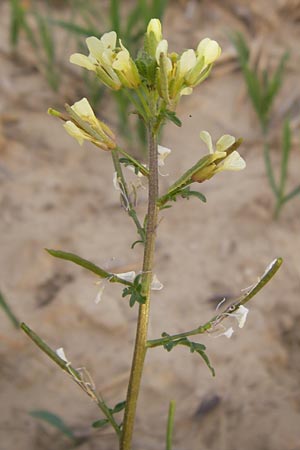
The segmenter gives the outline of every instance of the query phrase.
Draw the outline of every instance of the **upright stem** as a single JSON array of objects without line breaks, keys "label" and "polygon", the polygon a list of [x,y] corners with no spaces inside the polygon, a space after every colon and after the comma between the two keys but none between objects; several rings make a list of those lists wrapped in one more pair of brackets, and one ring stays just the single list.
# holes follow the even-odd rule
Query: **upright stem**
[{"label": "upright stem", "polygon": [[149,318],[150,298],[150,293],[152,277],[152,271],[155,245],[158,210],[156,203],[158,196],[158,168],[157,145],[156,136],[151,123],[148,128],[149,166],[149,183],[148,206],[146,236],[146,240],[144,252],[142,286],[142,293],[146,298],[145,303],[139,306],[139,310],[135,344],[127,395],[120,449],[123,450],[131,450],[132,437],[135,419],[136,409],[147,346],[147,335]]}]

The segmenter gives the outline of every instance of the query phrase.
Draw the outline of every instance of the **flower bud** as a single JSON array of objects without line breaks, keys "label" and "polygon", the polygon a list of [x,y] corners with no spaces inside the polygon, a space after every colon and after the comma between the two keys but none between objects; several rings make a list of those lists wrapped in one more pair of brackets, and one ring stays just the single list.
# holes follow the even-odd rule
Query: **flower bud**
[{"label": "flower bud", "polygon": [[144,43],[144,48],[147,53],[154,58],[155,58],[157,46],[162,39],[162,27],[160,22],[159,19],[151,19],[148,25]]}]

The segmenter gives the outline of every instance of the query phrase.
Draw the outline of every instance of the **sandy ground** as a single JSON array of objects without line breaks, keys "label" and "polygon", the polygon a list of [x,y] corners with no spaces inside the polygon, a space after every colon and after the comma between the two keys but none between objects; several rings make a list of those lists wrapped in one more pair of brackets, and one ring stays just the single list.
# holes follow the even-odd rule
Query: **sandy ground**
[{"label": "sandy ground", "polygon": [[[161,212],[155,269],[165,288],[153,295],[150,330],[150,338],[158,337],[162,331],[173,333],[196,327],[214,315],[217,298],[238,296],[241,289],[251,285],[277,255],[284,257],[284,264],[276,277],[250,304],[250,311],[245,328],[237,331],[230,340],[206,336],[200,341],[206,344],[217,375],[214,380],[200,358],[179,347],[169,353],[159,348],[148,352],[138,411],[134,448],[141,450],[163,450],[168,401],[173,398],[177,402],[174,450],[300,450],[299,326],[300,312],[299,294],[300,288],[300,197],[288,204],[277,222],[272,220],[273,198],[266,179],[258,126],[245,92],[243,80],[233,65],[220,65],[212,78],[200,87],[192,98],[184,99],[178,111],[184,127],[168,126],[161,144],[173,149],[165,168],[170,177],[161,177],[161,192],[206,151],[199,138],[199,131],[206,128],[216,138],[225,133],[245,137],[241,152],[248,163],[245,172],[221,174],[200,187],[209,201],[204,205],[195,199],[178,201],[173,208]],[[44,252],[45,247],[58,248],[77,253],[114,272],[141,269],[141,248],[129,249],[135,237],[135,230],[120,206],[118,196],[112,185],[112,164],[109,156],[86,145],[82,149],[66,134],[59,123],[44,113],[49,106],[61,106],[66,98],[53,93],[32,65],[19,62],[9,54],[7,41],[8,5],[1,3],[0,86],[0,114],[2,126],[0,157],[1,250],[0,254],[1,290],[17,315],[37,332],[55,349],[62,346],[75,367],[86,367],[104,398],[112,404],[125,399],[134,336],[137,308],[129,309],[127,300],[121,299],[119,286],[108,285],[101,304],[93,303],[97,293],[96,278],[80,269],[54,259]],[[69,441],[50,427],[35,420],[27,413],[34,409],[46,409],[62,416],[78,434],[91,436],[79,447],[83,450],[115,450],[116,442],[109,430],[91,431],[90,424],[99,417],[97,407],[20,332],[13,329],[6,317],[1,313],[0,356],[1,450],[43,450],[71,448]],[[234,25],[245,31],[240,11],[247,13],[247,2],[202,3],[184,2],[168,10],[165,27],[172,46],[189,47],[208,35],[220,40],[228,55],[232,50],[223,30]],[[249,18],[257,24],[252,30],[268,45],[276,43],[277,55],[286,47],[288,37],[300,37],[299,22],[293,22],[291,11],[279,10],[280,2],[257,2]],[[291,44],[292,56],[287,77],[277,105],[278,116],[274,118],[274,159],[278,166],[277,133],[281,115],[293,99],[299,106],[299,50]],[[294,132],[295,142],[289,173],[290,188],[300,180],[299,130]],[[112,107],[106,97],[99,112],[108,121]],[[140,190],[138,212],[144,213],[146,191]],[[78,94],[69,87],[72,102],[78,100]],[[262,5],[276,4],[268,15]]]}]

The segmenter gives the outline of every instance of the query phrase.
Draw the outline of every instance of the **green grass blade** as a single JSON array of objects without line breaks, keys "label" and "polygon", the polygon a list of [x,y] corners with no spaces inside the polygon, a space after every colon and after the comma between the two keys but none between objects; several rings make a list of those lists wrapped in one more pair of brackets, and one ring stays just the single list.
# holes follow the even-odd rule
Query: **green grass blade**
[{"label": "green grass blade", "polygon": [[249,48],[245,39],[241,32],[234,32],[229,35],[229,38],[234,46],[237,52],[240,63],[243,69],[248,63],[250,54]]},{"label": "green grass blade", "polygon": [[276,184],[270,156],[269,145],[265,142],[264,149],[264,158],[266,171],[269,183],[270,186],[274,194],[277,199],[279,198],[279,190]]},{"label": "green grass blade", "polygon": [[281,194],[281,197],[283,197],[285,188],[285,185],[287,177],[287,170],[289,158],[291,147],[291,131],[290,124],[289,120],[285,120],[283,128],[282,147],[281,169],[280,185],[279,189]]},{"label": "green grass blade", "polygon": [[249,96],[250,96],[252,103],[260,121],[262,127],[264,130],[266,119],[264,115],[262,103],[263,95],[258,76],[253,70],[246,66],[243,70]]},{"label": "green grass blade", "polygon": [[38,14],[35,14],[35,17],[38,28],[41,44],[44,50],[48,63],[49,66],[53,64],[54,63],[55,55],[55,47],[52,35],[50,30],[48,26],[47,27],[47,22],[43,17]]},{"label": "green grass blade", "polygon": [[151,17],[154,18],[162,19],[166,9],[168,2],[168,0],[154,0],[152,1],[151,10]]},{"label": "green grass blade", "polygon": [[22,28],[24,19],[25,11],[20,1],[21,0],[10,0],[10,44],[14,47],[16,47],[19,41],[19,38],[20,32]]},{"label": "green grass blade", "polygon": [[52,426],[72,440],[77,442],[77,439],[74,434],[72,430],[64,421],[61,417],[48,411],[49,410],[34,410],[29,412],[30,415],[35,418],[40,419]]},{"label": "green grass blade", "polygon": [[79,36],[95,36],[99,38],[101,37],[102,33],[95,29],[96,28],[88,27],[84,27],[76,24],[72,22],[61,20],[52,19],[48,19],[48,23],[55,25],[68,31]]},{"label": "green grass blade", "polygon": [[119,0],[110,0],[110,16],[111,26],[112,28],[117,34],[119,37],[122,33],[121,32],[120,13],[120,4]]},{"label": "green grass blade", "polygon": [[0,291],[0,308],[2,308],[4,312],[7,316],[13,325],[14,327],[18,329],[20,327],[20,323],[8,304],[5,300],[4,297]]},{"label": "green grass blade", "polygon": [[142,24],[143,22],[144,27],[146,27],[151,17],[150,16],[150,11],[146,0],[138,0],[138,2],[140,10],[140,19]]},{"label": "green grass blade", "polygon": [[267,85],[263,100],[264,111],[265,115],[269,112],[271,108],[275,98],[281,87],[283,79],[283,75],[285,70],[286,64],[289,57],[288,51],[282,57],[273,76]]},{"label": "green grass blade", "polygon": [[300,185],[298,186],[287,195],[283,198],[282,203],[286,203],[287,202],[293,198],[298,195],[300,195]]}]

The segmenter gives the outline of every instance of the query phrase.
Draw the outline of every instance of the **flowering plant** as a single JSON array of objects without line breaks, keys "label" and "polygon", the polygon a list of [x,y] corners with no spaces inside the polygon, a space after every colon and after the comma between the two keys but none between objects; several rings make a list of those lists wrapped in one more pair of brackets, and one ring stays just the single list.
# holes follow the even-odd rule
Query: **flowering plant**
[{"label": "flowering plant", "polygon": [[[163,39],[161,25],[158,19],[152,19],[148,26],[143,47],[134,60],[114,31],[104,34],[101,39],[91,37],[87,39],[88,55],[74,54],[69,61],[94,72],[97,78],[112,90],[123,89],[131,100],[137,114],[144,123],[148,134],[148,165],[143,164],[119,146],[117,138],[108,125],[97,119],[87,99],[83,99],[70,106],[66,105],[66,114],[50,109],[49,113],[61,119],[67,132],[82,145],[85,139],[112,156],[114,167],[113,184],[120,194],[121,203],[136,226],[138,238],[132,245],[141,244],[144,248],[144,256],[140,272],[112,273],[75,254],[59,250],[47,250],[52,256],[72,262],[92,272],[99,278],[100,287],[96,301],[100,302],[105,283],[119,283],[123,288],[122,297],[129,297],[129,306],[138,305],[137,331],[126,400],[110,408],[98,393],[89,375],[84,371],[74,368],[61,347],[55,352],[34,332],[24,323],[21,327],[41,349],[68,374],[98,405],[104,416],[93,425],[99,427],[110,423],[116,432],[121,450],[131,450],[137,404],[146,353],[149,349],[160,346],[170,351],[178,345],[187,347],[202,358],[214,376],[214,371],[203,344],[191,341],[191,336],[209,333],[230,338],[234,331],[233,326],[225,327],[222,322],[231,317],[237,321],[239,328],[244,327],[249,309],[245,305],[269,280],[277,271],[282,262],[280,258],[274,260],[257,282],[222,310],[220,305],[215,316],[206,323],[186,332],[175,334],[162,333],[160,338],[148,340],[148,331],[151,290],[159,290],[164,287],[153,271],[156,238],[161,210],[170,207],[178,197],[187,198],[193,196],[206,201],[202,193],[190,189],[190,184],[206,182],[223,170],[241,170],[245,168],[245,162],[237,150],[242,141],[230,135],[224,135],[217,142],[214,150],[210,133],[201,130],[200,137],[208,147],[208,152],[171,185],[163,195],[159,195],[159,168],[163,166],[170,150],[158,144],[160,130],[167,121],[171,121],[180,127],[181,123],[176,114],[176,108],[183,95],[191,95],[194,88],[205,80],[221,53],[220,45],[215,41],[205,37],[195,49],[185,50],[181,55],[168,51],[168,42]],[[148,209],[143,221],[139,218],[122,169],[127,165],[140,177],[144,177],[148,184]],[[125,409],[122,423],[117,422],[115,414]],[[171,407],[169,424],[174,414]],[[172,427],[168,426],[169,434]]]}]

